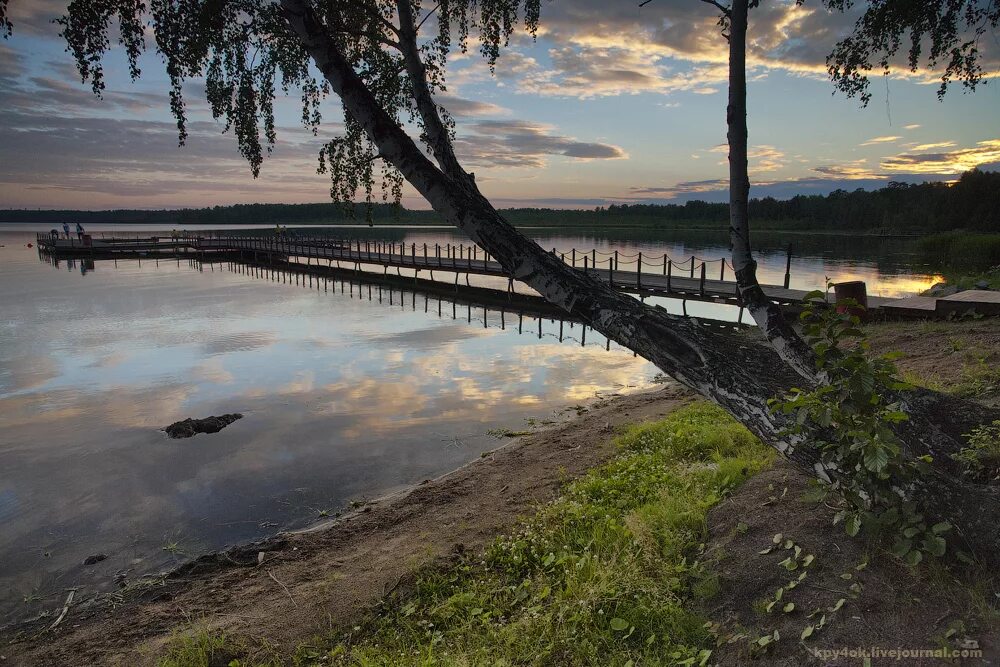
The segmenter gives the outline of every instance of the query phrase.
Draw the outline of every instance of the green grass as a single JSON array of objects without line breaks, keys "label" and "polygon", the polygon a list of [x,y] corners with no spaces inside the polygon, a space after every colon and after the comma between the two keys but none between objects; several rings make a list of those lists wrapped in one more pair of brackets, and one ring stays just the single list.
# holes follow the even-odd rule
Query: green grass
[{"label": "green grass", "polygon": [[157,663],[157,667],[251,667],[277,667],[282,662],[274,657],[260,658],[249,660],[238,657],[250,654],[262,655],[267,652],[273,656],[273,651],[265,647],[250,648],[242,642],[230,640],[227,636],[202,631],[179,635],[171,642],[167,652]]},{"label": "green grass", "polygon": [[947,270],[965,272],[961,275],[968,275],[971,284],[977,279],[990,278],[986,275],[973,277],[971,273],[982,272],[990,272],[1000,265],[1000,234],[983,234],[960,232],[949,232],[921,238],[917,243],[918,250],[934,265]]},{"label": "green grass", "polygon": [[406,665],[492,665],[537,664],[622,665],[697,664],[708,657],[712,641],[703,619],[687,607],[688,600],[712,597],[719,583],[698,556],[706,535],[706,511],[773,459],[773,453],[721,410],[704,402],[681,408],[660,422],[631,428],[618,439],[619,452],[614,459],[567,486],[562,496],[544,507],[514,533],[497,539],[485,552],[448,567],[422,570],[412,591],[388,600],[355,627],[300,648],[295,664]]}]

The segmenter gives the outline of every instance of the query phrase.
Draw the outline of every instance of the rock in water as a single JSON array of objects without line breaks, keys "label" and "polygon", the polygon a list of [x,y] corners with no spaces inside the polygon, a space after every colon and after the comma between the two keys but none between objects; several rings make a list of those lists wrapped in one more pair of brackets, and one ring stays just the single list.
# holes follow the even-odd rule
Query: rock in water
[{"label": "rock in water", "polygon": [[186,419],[172,424],[163,429],[171,438],[188,438],[200,433],[215,433],[244,416],[239,413],[232,413],[219,416],[211,416],[201,419]]}]

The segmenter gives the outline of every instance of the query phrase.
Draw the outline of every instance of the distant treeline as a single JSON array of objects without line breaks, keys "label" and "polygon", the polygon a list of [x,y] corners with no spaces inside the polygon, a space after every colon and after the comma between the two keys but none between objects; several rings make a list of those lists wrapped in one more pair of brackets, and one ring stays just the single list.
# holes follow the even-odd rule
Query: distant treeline
[{"label": "distant treeline", "polygon": [[[749,208],[751,224],[759,229],[791,228],[854,231],[882,231],[894,233],[923,233],[957,230],[980,231],[1000,231],[1000,172],[973,171],[965,172],[955,184],[937,183],[910,184],[891,182],[887,187],[873,191],[857,190],[853,191],[837,190],[827,195],[799,195],[787,200],[779,200],[769,197],[751,200]],[[514,224],[591,224],[595,226],[648,225],[706,227],[728,220],[728,204],[690,201],[681,205],[617,204],[588,211],[537,209],[511,209],[503,212]]]},{"label": "distant treeline", "polygon": [[[242,204],[196,209],[158,210],[136,210],[128,209],[97,211],[59,210],[0,210],[0,222],[59,223],[64,221],[72,223],[126,223],[171,225],[200,224],[216,225],[247,224],[328,224],[361,223],[366,220],[365,206],[355,205],[353,220],[343,206],[330,202],[311,204]],[[390,204],[374,204],[371,209],[371,217],[376,224],[392,222],[401,217],[407,218],[406,222],[414,223],[414,218],[422,219],[423,224],[431,224],[437,219],[432,211],[409,211]]]},{"label": "distant treeline", "polygon": [[[935,183],[910,184],[894,183],[875,191],[837,190],[827,195],[800,195],[784,201],[769,197],[750,200],[750,221],[758,229],[809,229],[850,232],[877,231],[896,234],[929,233],[957,230],[988,232],[1000,231],[1000,173],[975,170],[963,174],[955,184]],[[245,204],[198,209],[84,211],[0,210],[0,222],[75,223],[145,223],[178,226],[189,224],[221,225],[236,224],[327,224],[364,223],[369,215],[362,204],[355,207],[353,217],[333,202],[316,204]],[[524,226],[562,226],[604,228],[636,227],[653,228],[722,228],[728,217],[728,204],[691,201],[684,204],[616,204],[591,210],[520,208],[501,211],[512,224]],[[441,219],[432,211],[408,210],[388,204],[376,204],[369,213],[374,224],[442,224]]]}]

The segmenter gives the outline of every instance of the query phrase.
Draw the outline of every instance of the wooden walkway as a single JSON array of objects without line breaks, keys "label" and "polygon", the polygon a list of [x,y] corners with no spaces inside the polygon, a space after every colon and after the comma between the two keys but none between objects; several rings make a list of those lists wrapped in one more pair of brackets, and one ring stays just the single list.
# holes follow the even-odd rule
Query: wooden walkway
[{"label": "wooden walkway", "polygon": [[[132,234],[111,234],[91,238],[89,243],[76,239],[56,239],[41,233],[37,238],[40,249],[55,255],[103,258],[135,256],[196,256],[202,258],[215,254],[238,253],[257,260],[302,258],[308,263],[347,263],[359,271],[373,272],[375,267],[411,270],[415,277],[425,271],[433,280],[435,271],[453,273],[457,282],[460,275],[481,275],[510,279],[499,264],[473,244],[421,244],[386,241],[343,240],[326,237],[289,237],[272,234],[244,235],[208,233],[174,238],[163,238]],[[692,256],[679,261],[666,255],[630,254],[592,250],[561,252],[551,251],[570,266],[612,284],[616,289],[633,294],[739,305],[736,282],[725,278],[735,274],[725,259],[706,259]],[[765,294],[779,304],[793,307],[802,303],[807,291],[788,288],[790,261],[786,267],[786,285],[763,285]],[[877,307],[883,299],[869,297],[870,307]]]}]

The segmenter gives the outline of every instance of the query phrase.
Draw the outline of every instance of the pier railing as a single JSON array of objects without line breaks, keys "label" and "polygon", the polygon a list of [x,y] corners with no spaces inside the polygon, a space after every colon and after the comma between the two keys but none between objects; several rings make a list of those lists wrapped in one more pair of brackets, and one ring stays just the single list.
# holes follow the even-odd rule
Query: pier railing
[{"label": "pier railing", "polygon": [[[316,259],[327,259],[425,269],[502,273],[499,263],[477,245],[462,243],[421,243],[373,239],[344,239],[302,231],[220,230],[180,231],[168,232],[99,232],[90,236],[101,243],[88,245],[72,235],[55,243],[51,233],[38,233],[37,238],[40,247],[77,250],[117,251],[140,246],[175,250],[179,247],[198,253],[216,250],[237,250],[278,253]],[[669,292],[673,278],[696,279],[700,291],[704,293],[707,281],[735,282],[735,267],[725,258],[710,259],[695,255],[679,258],[663,253],[568,249],[551,248],[550,253],[565,263],[586,273],[599,272],[614,284],[633,279],[635,288],[642,289],[644,277],[658,276],[656,287],[662,287],[664,278]],[[789,244],[786,255],[784,289],[789,287],[792,250]]]}]

